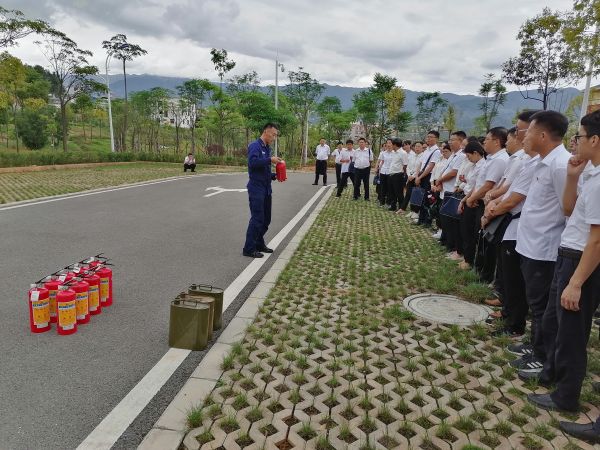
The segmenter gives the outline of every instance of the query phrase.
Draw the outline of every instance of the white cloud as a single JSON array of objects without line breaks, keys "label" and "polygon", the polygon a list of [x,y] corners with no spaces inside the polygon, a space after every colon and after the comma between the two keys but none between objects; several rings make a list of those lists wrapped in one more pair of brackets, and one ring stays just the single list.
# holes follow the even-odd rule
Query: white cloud
[{"label": "white cloud", "polygon": [[[301,66],[320,81],[349,86],[368,86],[377,71],[397,77],[399,84],[414,90],[436,90],[459,93],[476,93],[484,73],[500,71],[500,64],[519,50],[515,37],[520,24],[546,7],[564,10],[571,7],[572,0],[531,0],[525,3],[515,0],[422,0],[418,2],[392,2],[381,0],[326,1],[306,0],[302,2],[287,0],[173,0],[168,2],[151,0],[4,0],[3,7],[21,9],[30,17],[43,18],[76,40],[80,46],[94,52],[93,62],[103,69],[104,59],[101,42],[117,33],[126,34],[130,40],[148,50],[148,54],[129,63],[129,73],[149,73],[161,75],[216,78],[209,55],[210,47],[226,48],[237,64],[232,74],[256,70],[265,82],[274,82],[274,57],[279,53],[280,59],[290,70]],[[30,38],[10,51],[31,64],[44,64],[43,57]]]}]

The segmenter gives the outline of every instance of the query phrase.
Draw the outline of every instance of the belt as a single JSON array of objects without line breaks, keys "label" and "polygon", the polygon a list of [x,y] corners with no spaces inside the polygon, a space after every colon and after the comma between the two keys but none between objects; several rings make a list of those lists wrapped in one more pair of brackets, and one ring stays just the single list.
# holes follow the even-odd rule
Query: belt
[{"label": "belt", "polygon": [[559,255],[566,258],[573,259],[577,259],[577,260],[581,258],[583,252],[581,251],[563,247],[559,247],[558,252]]}]

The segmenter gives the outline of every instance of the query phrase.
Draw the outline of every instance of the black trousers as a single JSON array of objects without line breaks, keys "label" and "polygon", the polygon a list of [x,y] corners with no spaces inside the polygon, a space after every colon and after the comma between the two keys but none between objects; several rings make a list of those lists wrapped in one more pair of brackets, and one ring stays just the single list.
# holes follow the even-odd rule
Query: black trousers
[{"label": "black trousers", "polygon": [[336,182],[337,186],[339,186],[341,181],[341,174],[342,164],[338,163],[336,163],[335,166],[336,178]]},{"label": "black trousers", "polygon": [[406,174],[401,172],[389,175],[388,183],[389,189],[389,202],[392,208],[395,209],[402,207],[404,200],[404,190],[406,183],[407,178]]},{"label": "black trousers", "polygon": [[188,168],[189,170],[190,168],[191,172],[195,172],[196,164],[184,164],[184,172],[187,172]]},{"label": "black trousers", "polygon": [[[442,237],[440,241],[446,248],[449,252],[456,251],[457,247],[456,240],[456,228],[460,222],[456,219],[445,215],[440,214],[440,227],[442,230]],[[444,192],[444,199],[442,200],[441,207],[443,207],[449,200],[453,196],[453,192]]]},{"label": "black trousers", "polygon": [[580,260],[580,256],[568,255],[560,252],[556,264],[551,295],[543,319],[544,343],[546,348],[547,356],[541,376],[544,381],[556,381],[556,390],[550,394],[553,400],[558,406],[572,411],[578,407],[582,384],[586,374],[587,362],[587,348],[594,314],[600,302],[600,266],[596,268],[582,287],[579,305],[579,311],[569,311],[563,308],[560,303],[562,293],[568,284]]},{"label": "black trousers", "polygon": [[251,253],[266,246],[264,238],[271,221],[272,196],[262,192],[257,192],[249,190],[248,193],[251,216],[247,230],[246,237],[246,241],[244,247],[244,252]]},{"label": "black trousers", "polygon": [[[418,224],[425,225],[432,225],[432,219],[427,208],[421,206],[419,213]],[[430,192],[431,188],[431,184],[430,182],[431,178],[431,174],[421,180],[419,187],[423,188],[425,190],[426,194]],[[425,200],[424,204],[428,201]]]},{"label": "black trousers", "polygon": [[544,344],[543,327],[542,321],[548,302],[556,263],[553,261],[545,261],[535,260],[522,256],[521,261],[521,269],[525,282],[527,302],[531,311],[531,342],[535,356],[542,361],[546,361],[546,352]]},{"label": "black trousers", "polygon": [[364,196],[365,200],[369,200],[369,192],[370,166],[362,169],[355,168],[354,178],[354,199],[358,199],[360,196],[360,186],[362,182],[364,189]]},{"label": "black trousers", "polygon": [[506,329],[513,332],[524,333],[526,325],[526,320],[528,309],[526,294],[525,282],[520,268],[521,262],[521,256],[516,250],[516,240],[502,241],[500,254],[502,261],[502,271],[501,276],[503,296],[503,315]]},{"label": "black trousers", "polygon": [[412,189],[413,189],[415,185],[414,180],[410,181],[407,181],[406,186],[406,191],[405,195],[404,200],[400,206],[400,209],[406,210],[408,207],[410,199],[412,193]]},{"label": "black trousers", "polygon": [[343,191],[343,189],[347,187],[348,183],[348,179],[351,175],[350,172],[346,172],[341,174],[341,179],[337,187],[337,192],[336,196],[340,197]]},{"label": "black trousers", "polygon": [[315,166],[315,183],[318,183],[320,174],[321,175],[323,175],[323,183],[327,185],[327,160],[317,160]]},{"label": "black trousers", "polygon": [[476,247],[478,236],[478,231],[479,227],[476,226],[477,207],[471,208],[464,204],[464,210],[461,219],[460,224],[463,246],[463,254],[465,262],[472,266],[474,263]]},{"label": "black trousers", "polygon": [[[478,257],[476,259],[475,263],[476,269],[479,274],[481,279],[487,283],[493,282],[495,278],[496,265],[497,259],[497,250],[496,245],[490,244],[484,239],[479,239]],[[485,210],[484,202],[480,200],[478,203],[476,217],[476,224],[478,231],[481,227],[481,218],[483,217]]]},{"label": "black trousers", "polygon": [[388,203],[389,176],[389,175],[380,173],[379,176],[380,182],[378,192],[378,199],[380,204],[383,205],[387,203]]}]

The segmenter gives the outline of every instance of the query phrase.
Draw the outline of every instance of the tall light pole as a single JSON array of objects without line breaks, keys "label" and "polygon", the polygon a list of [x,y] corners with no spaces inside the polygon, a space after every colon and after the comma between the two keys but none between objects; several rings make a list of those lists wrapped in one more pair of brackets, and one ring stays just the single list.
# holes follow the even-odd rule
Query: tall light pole
[{"label": "tall light pole", "polygon": [[108,104],[109,124],[110,134],[111,148],[111,152],[115,152],[114,136],[112,116],[111,101],[110,87],[109,74],[109,64],[111,56],[110,52],[107,56],[105,64],[106,77],[107,95]]},{"label": "tall light pole", "polygon": [[[587,73],[586,82],[580,115],[580,120],[587,113],[587,109],[589,101],[593,68],[594,58],[596,49],[595,48],[590,57],[590,59]],[[594,33],[597,37],[600,30],[600,24],[596,24],[596,27]]]},{"label": "tall light pole", "polygon": [[[278,54],[277,54],[275,62],[275,89],[274,96],[275,110],[278,110],[278,77],[279,71],[280,69],[282,73],[283,72],[285,71],[283,64],[278,61]],[[277,158],[278,155],[278,137],[276,137],[275,142],[274,153]]]}]

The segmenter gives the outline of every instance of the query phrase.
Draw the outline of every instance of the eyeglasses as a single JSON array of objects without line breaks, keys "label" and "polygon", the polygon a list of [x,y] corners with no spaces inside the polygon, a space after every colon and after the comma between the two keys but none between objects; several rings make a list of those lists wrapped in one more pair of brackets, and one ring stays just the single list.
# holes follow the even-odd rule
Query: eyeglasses
[{"label": "eyeglasses", "polygon": [[517,134],[521,132],[524,132],[528,130],[528,128],[524,128],[526,129],[516,129],[515,132]]},{"label": "eyeglasses", "polygon": [[581,135],[577,134],[573,136],[573,138],[576,144],[577,142],[578,144],[579,139],[583,137],[588,137],[588,135]]}]

